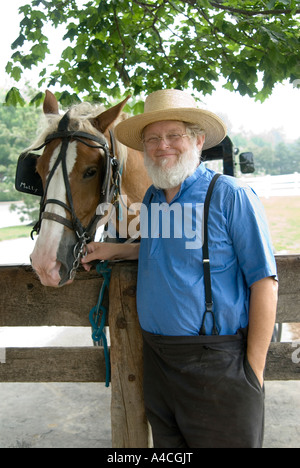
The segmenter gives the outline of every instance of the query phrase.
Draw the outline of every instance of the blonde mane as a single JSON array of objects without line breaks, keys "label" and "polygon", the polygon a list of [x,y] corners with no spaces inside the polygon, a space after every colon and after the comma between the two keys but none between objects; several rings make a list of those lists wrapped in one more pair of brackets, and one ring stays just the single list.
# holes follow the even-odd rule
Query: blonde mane
[{"label": "blonde mane", "polygon": [[[91,121],[106,110],[103,105],[83,102],[79,104],[75,105],[70,108],[70,118],[69,131],[82,131],[97,136],[102,134],[92,125]],[[31,150],[40,146],[44,143],[47,136],[57,131],[59,123],[63,116],[59,114],[50,114],[44,115],[43,113],[38,130],[39,135],[33,144],[27,150]],[[121,165],[126,164],[127,156],[127,148],[116,140],[116,149],[117,157]],[[112,129],[122,120],[126,118],[124,113],[113,124]]]}]

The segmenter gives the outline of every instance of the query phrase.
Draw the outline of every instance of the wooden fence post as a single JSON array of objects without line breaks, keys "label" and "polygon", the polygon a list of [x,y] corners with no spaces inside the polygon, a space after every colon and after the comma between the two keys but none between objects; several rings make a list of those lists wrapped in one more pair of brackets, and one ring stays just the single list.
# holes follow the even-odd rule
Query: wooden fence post
[{"label": "wooden fence post", "polygon": [[148,425],[144,408],[142,380],[143,376],[142,367],[142,338],[136,310],[136,297],[137,263],[122,263],[113,265],[109,293],[109,325],[111,344],[110,352],[111,366],[111,383],[112,393],[111,410],[112,432],[112,448],[147,448],[149,443]]}]

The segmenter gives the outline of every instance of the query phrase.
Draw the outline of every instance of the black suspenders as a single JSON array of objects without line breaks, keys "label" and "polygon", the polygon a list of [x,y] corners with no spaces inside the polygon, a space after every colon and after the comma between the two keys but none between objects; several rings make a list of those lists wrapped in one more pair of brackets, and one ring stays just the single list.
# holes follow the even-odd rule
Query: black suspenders
[{"label": "black suspenders", "polygon": [[213,322],[213,326],[212,335],[220,335],[217,327],[215,315],[213,309],[213,304],[211,286],[211,280],[210,265],[208,245],[208,219],[210,202],[215,183],[222,174],[216,174],[213,178],[209,186],[206,197],[204,207],[204,232],[203,255],[204,282],[205,286],[205,303],[206,307],[201,328],[199,335],[206,335],[205,324],[206,315],[209,313],[212,315]]}]

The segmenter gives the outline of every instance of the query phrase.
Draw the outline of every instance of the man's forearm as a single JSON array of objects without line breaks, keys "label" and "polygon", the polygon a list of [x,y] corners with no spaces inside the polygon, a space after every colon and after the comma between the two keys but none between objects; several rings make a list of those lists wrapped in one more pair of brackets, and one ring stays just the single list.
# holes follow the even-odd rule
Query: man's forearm
[{"label": "man's forearm", "polygon": [[278,285],[277,281],[270,277],[259,281],[253,284],[251,288],[249,318],[248,339],[247,356],[250,364],[259,379],[261,384],[263,383],[263,373],[265,366],[266,359],[274,328],[276,316],[278,289]]}]

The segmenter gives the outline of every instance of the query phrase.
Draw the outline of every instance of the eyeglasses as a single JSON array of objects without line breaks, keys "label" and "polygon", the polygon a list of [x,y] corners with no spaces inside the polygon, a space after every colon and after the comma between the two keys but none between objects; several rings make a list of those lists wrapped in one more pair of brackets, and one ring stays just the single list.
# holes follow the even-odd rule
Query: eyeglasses
[{"label": "eyeglasses", "polygon": [[178,143],[182,140],[183,136],[184,137],[190,136],[186,134],[177,134],[173,133],[175,134],[168,134],[163,137],[155,137],[155,136],[148,138],[144,139],[143,142],[146,148],[150,150],[153,150],[158,148],[162,140],[166,143],[167,146],[171,146]]}]

